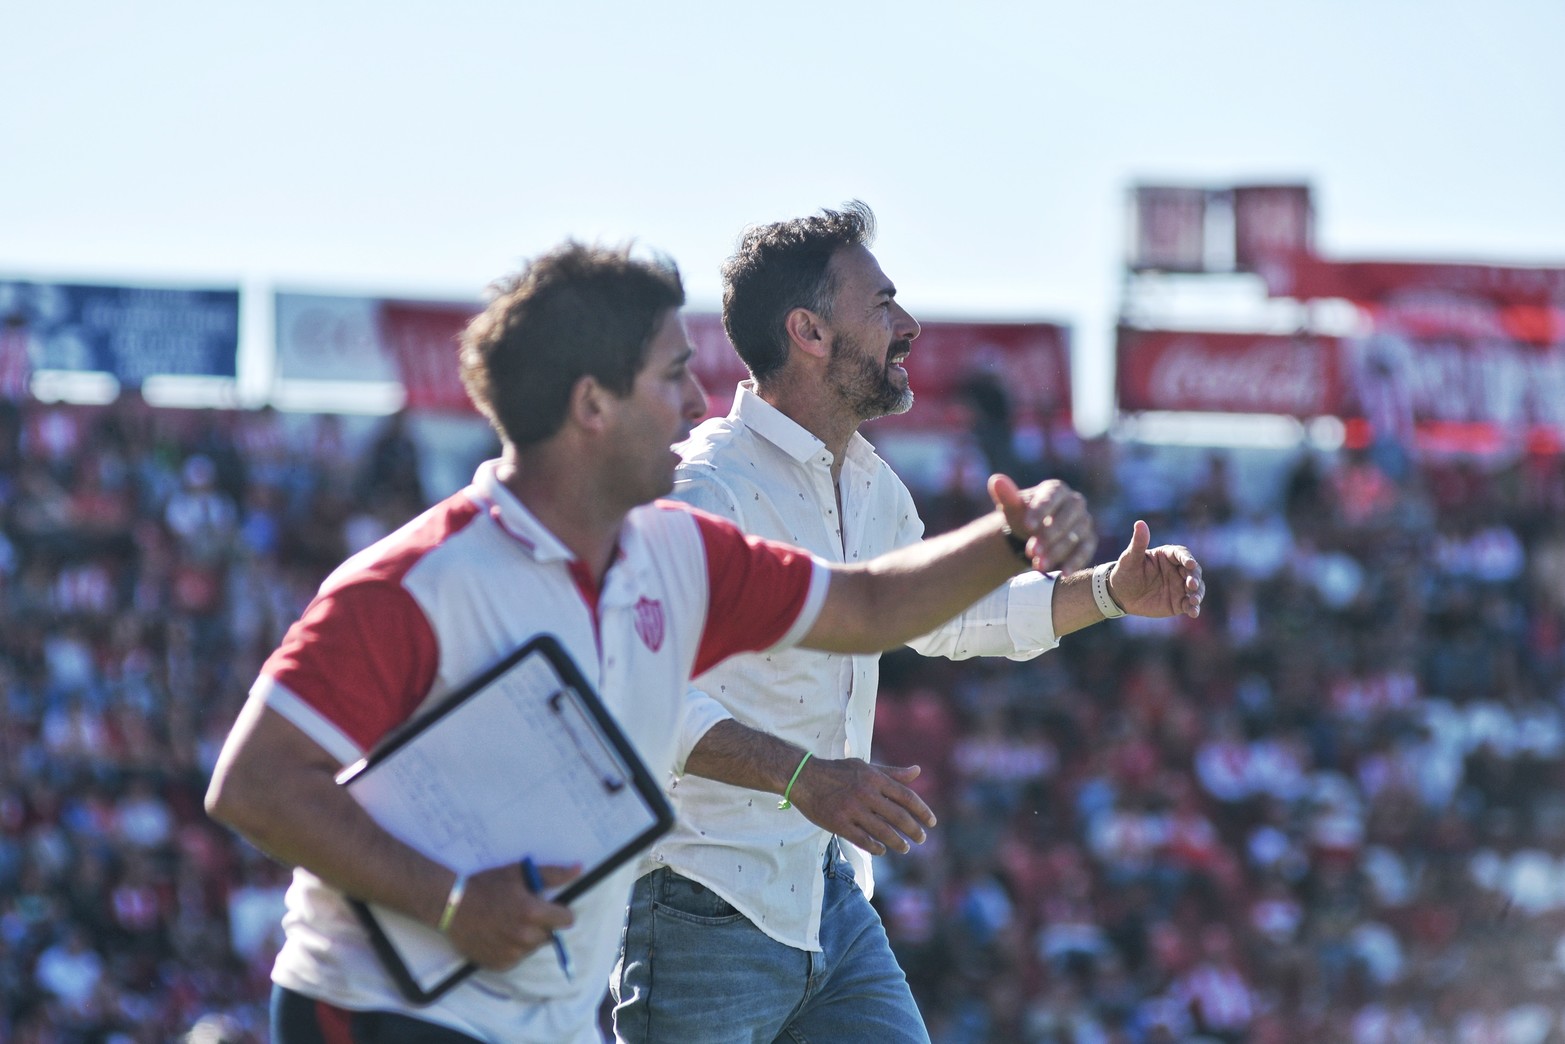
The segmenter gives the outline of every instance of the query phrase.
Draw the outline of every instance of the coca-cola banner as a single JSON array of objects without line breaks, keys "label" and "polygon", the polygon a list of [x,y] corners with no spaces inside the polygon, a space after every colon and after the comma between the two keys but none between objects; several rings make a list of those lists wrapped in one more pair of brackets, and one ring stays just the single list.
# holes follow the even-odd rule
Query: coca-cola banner
[{"label": "coca-cola banner", "polygon": [[1234,187],[1231,192],[1234,229],[1234,262],[1237,270],[1254,271],[1279,259],[1289,259],[1313,252],[1313,212],[1310,188],[1306,185],[1257,185]]},{"label": "coca-cola banner", "polygon": [[1321,415],[1365,418],[1377,434],[1404,440],[1434,425],[1480,425],[1513,435],[1542,427],[1565,433],[1565,344],[1538,346],[1492,337],[1447,335],[1414,336],[1381,330],[1360,339],[1121,328],[1118,335],[1118,406],[1125,411],[1164,410],[1287,414],[1303,418]]},{"label": "coca-cola banner", "polygon": [[1344,402],[1340,346],[1336,338],[1220,332],[1145,330],[1120,327],[1117,346],[1117,396],[1120,410],[1195,411],[1286,414],[1303,418],[1341,412]]},{"label": "coca-cola banner", "polygon": [[1133,234],[1131,239],[1129,264],[1132,269],[1183,272],[1205,271],[1205,227],[1208,190],[1201,188],[1154,186],[1139,186],[1134,191]]}]

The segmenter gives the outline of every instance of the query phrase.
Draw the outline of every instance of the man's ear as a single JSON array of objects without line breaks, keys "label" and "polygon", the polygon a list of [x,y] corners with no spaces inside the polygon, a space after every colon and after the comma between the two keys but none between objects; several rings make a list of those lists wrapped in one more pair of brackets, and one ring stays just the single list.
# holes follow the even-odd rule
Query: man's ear
[{"label": "man's ear", "polygon": [[567,414],[567,421],[593,433],[603,431],[609,421],[615,396],[593,376],[585,375],[578,379],[571,389]]},{"label": "man's ear", "polygon": [[791,348],[817,358],[826,358],[829,354],[829,332],[824,321],[817,313],[802,307],[796,307],[785,316],[785,328],[788,334]]}]

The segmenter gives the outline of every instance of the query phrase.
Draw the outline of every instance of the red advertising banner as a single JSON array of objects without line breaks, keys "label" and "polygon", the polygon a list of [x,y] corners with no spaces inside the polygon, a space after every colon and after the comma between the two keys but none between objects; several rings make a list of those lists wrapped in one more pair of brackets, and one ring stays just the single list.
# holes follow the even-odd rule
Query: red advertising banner
[{"label": "red advertising banner", "polygon": [[[1007,391],[1014,420],[1040,424],[1069,423],[1071,416],[1071,397],[1068,328],[1054,323],[980,323],[931,321],[923,323],[905,365],[917,402],[910,413],[877,421],[878,426],[921,429],[957,429],[967,425],[962,385],[973,378],[988,375]],[[717,314],[689,313],[685,317],[695,351],[695,368],[707,391],[712,413],[727,414],[735,385],[749,375],[729,342]]]},{"label": "red advertising banner", "polygon": [[1423,339],[1448,337],[1513,341],[1542,346],[1565,343],[1565,309],[1545,306],[1521,305],[1502,305],[1470,297],[1433,291],[1411,291],[1396,294],[1382,301],[1360,304],[1377,329]]},{"label": "red advertising banner", "polygon": [[1442,336],[1413,337],[1383,331],[1355,339],[1120,328],[1118,339],[1117,395],[1120,408],[1127,411],[1159,410],[1288,414],[1302,418],[1323,415],[1367,419],[1377,433],[1400,438],[1455,426],[1519,437],[1542,428],[1565,434],[1565,345],[1535,346],[1501,339]]},{"label": "red advertising banner", "polygon": [[1117,396],[1120,410],[1198,411],[1285,414],[1302,418],[1342,412],[1344,398],[1339,342],[1335,338],[1220,332],[1141,330],[1121,326],[1117,341]]},{"label": "red advertising banner", "polygon": [[917,400],[911,413],[877,422],[929,428],[950,428],[965,423],[964,385],[979,377],[993,378],[1007,394],[1014,423],[1049,427],[1071,421],[1070,345],[1069,328],[1054,323],[982,323],[925,321],[905,365]]},{"label": "red advertising banner", "polygon": [[1354,392],[1348,406],[1383,431],[1455,424],[1493,425],[1503,432],[1517,433],[1539,425],[1565,432],[1565,345],[1542,347],[1489,338],[1469,339],[1452,336],[1413,339],[1394,333],[1382,332],[1345,344],[1345,363]]},{"label": "red advertising banner", "polygon": [[1315,257],[1296,257],[1291,264],[1268,267],[1268,293],[1302,299],[1341,298],[1362,302],[1379,301],[1410,292],[1439,292],[1511,306],[1546,306],[1565,307],[1565,267],[1545,267],[1388,261],[1333,261]]},{"label": "red advertising banner", "polygon": [[378,326],[382,343],[394,361],[406,395],[406,407],[411,410],[435,412],[473,412],[473,408],[460,381],[457,363],[458,339],[467,322],[478,310],[476,305],[387,300],[380,303]]},{"label": "red advertising banner", "polygon": [[[900,427],[939,429],[966,425],[963,383],[986,374],[1008,391],[1013,418],[1020,423],[1069,424],[1071,397],[1068,328],[1054,323],[996,323],[925,322],[905,365],[918,402],[911,414],[879,422]],[[478,305],[385,300],[377,302],[377,329],[382,351],[394,362],[411,410],[441,412],[471,412],[472,408],[458,377],[456,358],[459,335]],[[727,414],[735,386],[749,374],[730,344],[716,313],[685,313],[685,319],[695,352],[693,367],[707,390],[710,413]]]},{"label": "red advertising banner", "polygon": [[735,386],[749,377],[748,371],[728,340],[720,315],[713,313],[686,313],[684,318],[694,351],[693,368],[700,379],[708,396],[709,414],[724,416],[729,412]]},{"label": "red advertising banner", "polygon": [[29,337],[20,315],[0,317],[0,401],[21,402],[29,397],[32,370]]},{"label": "red advertising banner", "polygon": [[1205,230],[1207,190],[1199,188],[1151,186],[1138,186],[1134,191],[1133,234],[1129,264],[1132,269],[1183,272],[1200,272],[1205,270]]},{"label": "red advertising banner", "polygon": [[1257,185],[1234,187],[1231,192],[1234,227],[1234,265],[1240,271],[1257,271],[1263,266],[1280,259],[1286,260],[1313,252],[1313,208],[1310,189],[1308,185]]}]

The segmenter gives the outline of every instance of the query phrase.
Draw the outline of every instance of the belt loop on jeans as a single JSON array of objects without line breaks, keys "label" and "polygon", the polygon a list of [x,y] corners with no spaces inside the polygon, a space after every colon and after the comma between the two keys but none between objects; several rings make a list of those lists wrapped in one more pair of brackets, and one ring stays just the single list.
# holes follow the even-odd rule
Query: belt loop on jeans
[{"label": "belt loop on jeans", "polygon": [[835,835],[831,836],[825,849],[822,867],[823,871],[828,877],[833,876],[833,867],[835,863],[841,856],[839,839]]}]

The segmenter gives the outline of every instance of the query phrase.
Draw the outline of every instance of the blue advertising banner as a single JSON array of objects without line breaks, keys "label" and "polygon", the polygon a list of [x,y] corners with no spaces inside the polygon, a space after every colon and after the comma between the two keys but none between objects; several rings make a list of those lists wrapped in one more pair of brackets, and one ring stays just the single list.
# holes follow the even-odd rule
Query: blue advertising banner
[{"label": "blue advertising banner", "polygon": [[27,335],[33,370],[97,371],[114,375],[122,385],[139,386],[146,377],[162,375],[236,377],[239,331],[239,290],[197,290],[0,281],[0,321],[19,322]]}]

